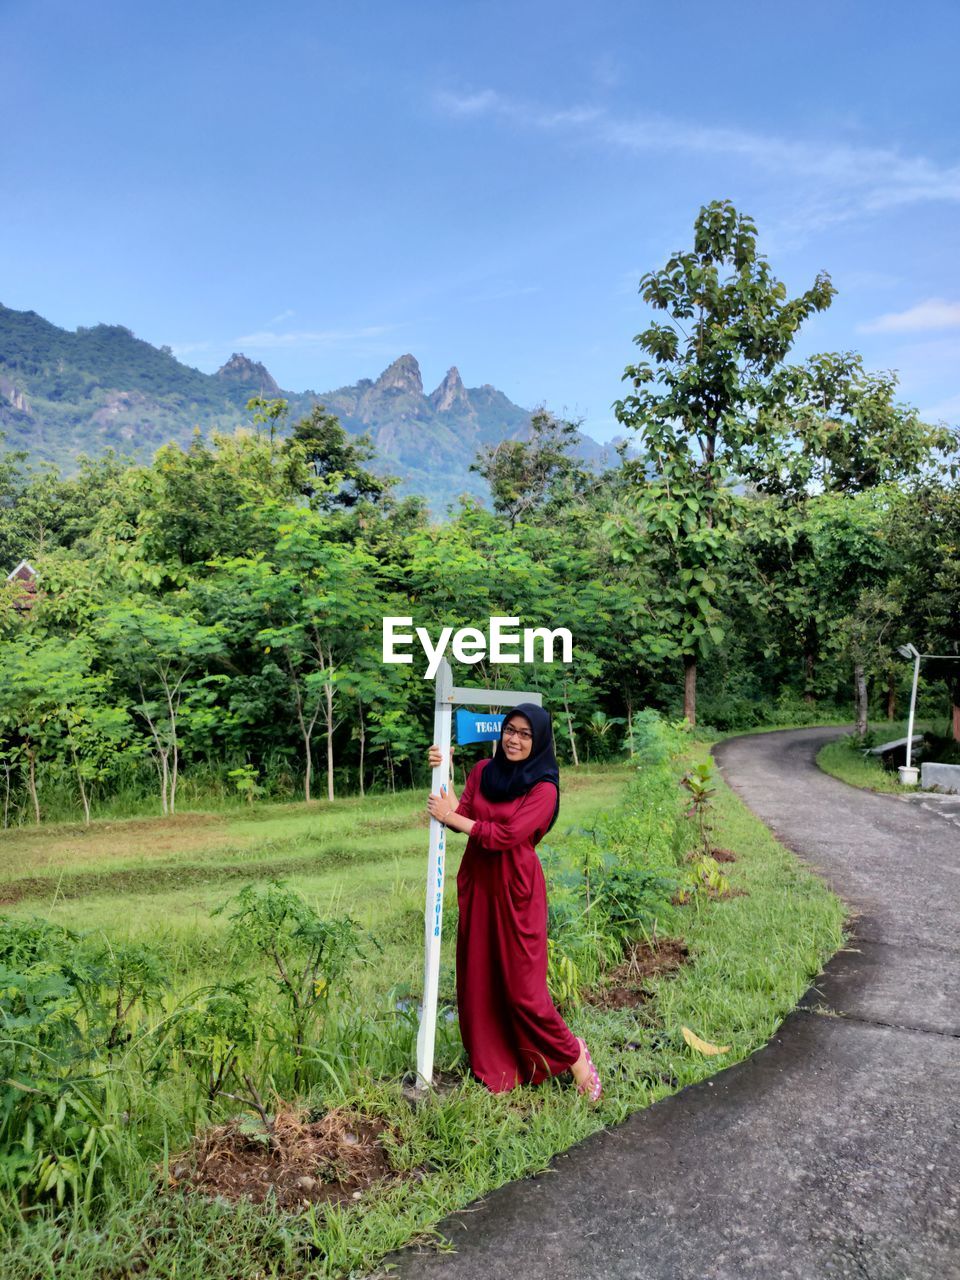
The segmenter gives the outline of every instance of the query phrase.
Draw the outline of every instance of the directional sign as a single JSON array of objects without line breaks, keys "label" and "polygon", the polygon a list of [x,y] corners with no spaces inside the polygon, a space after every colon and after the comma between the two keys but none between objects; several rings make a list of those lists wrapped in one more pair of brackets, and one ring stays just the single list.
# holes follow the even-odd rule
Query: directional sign
[{"label": "directional sign", "polygon": [[458,745],[487,741],[499,741],[501,729],[505,714],[482,713],[466,709],[458,709],[456,715],[456,733]]}]

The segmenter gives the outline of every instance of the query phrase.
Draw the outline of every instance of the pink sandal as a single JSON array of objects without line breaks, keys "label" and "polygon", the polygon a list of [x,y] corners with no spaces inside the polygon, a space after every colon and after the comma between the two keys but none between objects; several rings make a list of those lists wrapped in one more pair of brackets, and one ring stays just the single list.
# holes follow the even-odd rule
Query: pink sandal
[{"label": "pink sandal", "polygon": [[577,1086],[577,1092],[581,1095],[586,1094],[591,1103],[596,1104],[602,1096],[602,1085],[597,1071],[591,1057],[585,1041],[579,1037],[576,1037],[583,1050],[590,1072],[588,1081]]}]

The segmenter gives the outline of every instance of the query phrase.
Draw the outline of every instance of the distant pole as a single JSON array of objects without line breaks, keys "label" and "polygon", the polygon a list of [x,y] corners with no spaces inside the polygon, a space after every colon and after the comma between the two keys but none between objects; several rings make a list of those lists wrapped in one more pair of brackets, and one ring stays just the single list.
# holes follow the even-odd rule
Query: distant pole
[{"label": "distant pole", "polygon": [[[431,815],[425,908],[425,963],[423,1004],[417,1042],[417,1087],[423,1089],[432,1086],[435,1042],[445,869],[446,827]],[[452,669],[444,658],[435,677],[434,741],[440,749],[441,763],[433,769],[431,792],[445,796],[449,785],[452,706]]]}]

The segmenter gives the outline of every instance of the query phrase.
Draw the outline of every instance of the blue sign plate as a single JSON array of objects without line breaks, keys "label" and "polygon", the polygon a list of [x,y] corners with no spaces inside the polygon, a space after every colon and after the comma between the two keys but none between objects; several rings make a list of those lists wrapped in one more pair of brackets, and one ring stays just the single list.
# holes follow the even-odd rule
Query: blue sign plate
[{"label": "blue sign plate", "polygon": [[499,741],[503,721],[506,713],[483,713],[459,708],[456,713],[456,736],[458,744],[463,744],[486,741]]}]

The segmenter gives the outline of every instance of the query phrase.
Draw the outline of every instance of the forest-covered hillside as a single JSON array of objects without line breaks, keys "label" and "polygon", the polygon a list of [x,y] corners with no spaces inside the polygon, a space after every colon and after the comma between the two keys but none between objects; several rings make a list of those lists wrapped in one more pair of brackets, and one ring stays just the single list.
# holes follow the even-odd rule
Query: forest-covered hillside
[{"label": "forest-covered hillside", "polygon": [[[425,392],[415,357],[404,354],[377,377],[325,393],[283,391],[263,365],[236,353],[213,375],[177,361],[169,347],[156,348],[121,325],[99,325],[68,332],[35,313],[0,307],[0,425],[9,448],[25,451],[33,462],[52,462],[69,473],[81,455],[97,456],[110,449],[146,462],[168,440],[186,444],[195,429],[230,431],[252,420],[246,404],[253,397],[286,399],[288,407],[281,434],[321,402],[338,415],[349,433],[369,432],[375,450],[371,466],[379,474],[399,477],[399,493],[424,495],[435,514],[442,514],[449,499],[462,491],[484,498],[489,492],[483,479],[468,469],[479,447],[529,435],[531,414],[490,385],[466,389],[454,367],[432,393]],[[584,461],[597,462],[604,450],[586,436],[578,435],[575,448]]]}]

